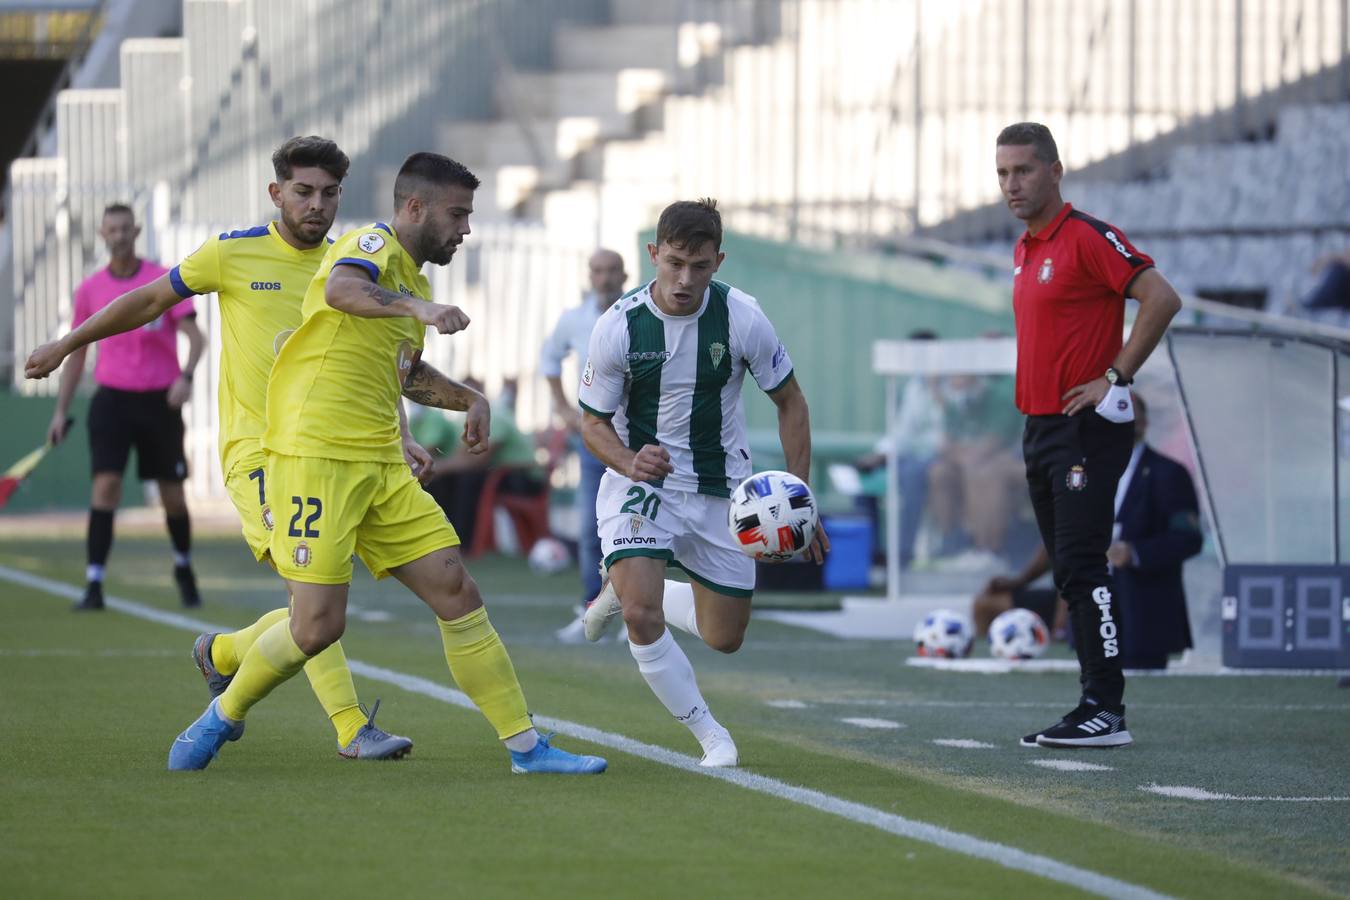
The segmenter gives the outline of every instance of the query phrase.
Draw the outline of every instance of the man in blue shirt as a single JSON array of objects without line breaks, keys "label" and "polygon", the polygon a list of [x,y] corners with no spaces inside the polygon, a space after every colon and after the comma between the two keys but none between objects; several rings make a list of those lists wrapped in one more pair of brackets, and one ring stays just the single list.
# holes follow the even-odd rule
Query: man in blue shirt
[{"label": "man in blue shirt", "polygon": [[[569,399],[562,386],[562,365],[565,358],[574,352],[580,360],[586,354],[591,332],[602,314],[622,295],[627,276],[622,257],[615,251],[601,248],[595,251],[589,261],[590,288],[580,305],[564,311],[541,349],[540,370],[549,383],[555,409],[573,434],[579,433],[580,413],[574,397]],[[599,593],[601,584],[599,572],[600,545],[596,527],[595,502],[604,465],[577,441],[581,470],[576,499],[578,526],[578,559],[582,582],[582,608]],[[581,642],[584,638],[580,616],[557,632],[558,638],[565,642]]]}]

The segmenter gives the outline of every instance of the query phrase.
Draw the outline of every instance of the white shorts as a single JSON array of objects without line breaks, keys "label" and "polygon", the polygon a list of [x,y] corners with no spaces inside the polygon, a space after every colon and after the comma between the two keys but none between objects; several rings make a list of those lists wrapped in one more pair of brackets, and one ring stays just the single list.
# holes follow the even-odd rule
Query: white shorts
[{"label": "white shorts", "polygon": [[637,556],[663,559],[686,572],[693,580],[717,592],[734,597],[751,597],[755,582],[755,562],[740,551],[731,536],[727,524],[730,499],[683,491],[674,491],[632,481],[607,470],[601,480],[596,503],[597,528],[606,567],[620,559]]}]

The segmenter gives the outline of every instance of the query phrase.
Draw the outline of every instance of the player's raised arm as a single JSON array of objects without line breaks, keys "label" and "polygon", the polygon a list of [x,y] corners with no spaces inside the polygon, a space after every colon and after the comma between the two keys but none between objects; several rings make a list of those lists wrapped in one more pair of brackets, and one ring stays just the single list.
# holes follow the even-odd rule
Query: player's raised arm
[{"label": "player's raised arm", "polygon": [[25,363],[25,378],[43,379],[57,368],[66,357],[90,344],[111,336],[133,330],[154,320],[183,299],[173,286],[168,273],[147,284],[136,288],[122,295],[61,338],[47,343],[34,350]]},{"label": "player's raised arm", "polygon": [[449,378],[430,365],[418,359],[410,369],[402,389],[403,396],[420,404],[454,411],[467,411],[463,439],[467,449],[472,453],[484,453],[490,448],[490,408],[487,400],[481,393],[468,386]]},{"label": "player's raised arm", "polygon": [[468,327],[470,320],[462,310],[455,306],[432,303],[385,288],[374,281],[367,270],[356,264],[339,263],[334,265],[325,285],[325,300],[330,307],[345,313],[366,318],[408,317],[435,328],[442,334],[452,334]]}]

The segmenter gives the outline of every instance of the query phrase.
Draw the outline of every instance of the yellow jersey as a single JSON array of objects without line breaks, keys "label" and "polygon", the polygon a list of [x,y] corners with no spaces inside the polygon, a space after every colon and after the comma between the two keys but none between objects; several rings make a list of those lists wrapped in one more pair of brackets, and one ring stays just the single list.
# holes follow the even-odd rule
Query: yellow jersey
[{"label": "yellow jersey", "polygon": [[303,322],[281,347],[271,373],[267,397],[267,425],[262,444],[267,451],[292,456],[357,461],[402,463],[398,408],[403,376],[423,347],[426,327],[410,317],[368,318],[351,315],[330,307],[325,300],[326,282],[335,265],[353,265],[365,270],[378,285],[425,301],[430,299],[430,284],[401,245],[391,227],[379,222],[344,234],[328,250],[305,295],[302,307]]},{"label": "yellow jersey", "polygon": [[220,234],[207,240],[169,273],[171,284],[180,297],[211,293],[218,294],[221,323],[221,346],[219,390],[219,449],[223,471],[227,476],[240,461],[258,456],[265,423],[267,382],[277,348],[301,322],[301,303],[331,241],[308,250],[296,249],[280,236],[274,223]]}]

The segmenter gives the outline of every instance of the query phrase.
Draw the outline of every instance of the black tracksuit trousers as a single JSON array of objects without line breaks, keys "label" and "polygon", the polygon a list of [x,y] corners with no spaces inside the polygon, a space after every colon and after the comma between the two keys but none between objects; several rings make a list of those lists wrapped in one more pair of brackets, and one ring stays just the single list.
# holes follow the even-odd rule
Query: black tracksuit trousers
[{"label": "black tracksuit trousers", "polygon": [[1079,663],[1082,693],[1113,712],[1121,710],[1124,687],[1119,648],[1119,606],[1114,602],[1106,555],[1111,542],[1114,522],[1114,500],[1118,482],[1128,464],[1133,446],[1133,423],[1112,423],[1090,409],[1074,416],[1054,415],[1027,416],[1023,444],[1028,486],[1039,529],[1053,566],[1054,583],[1068,606]]}]

